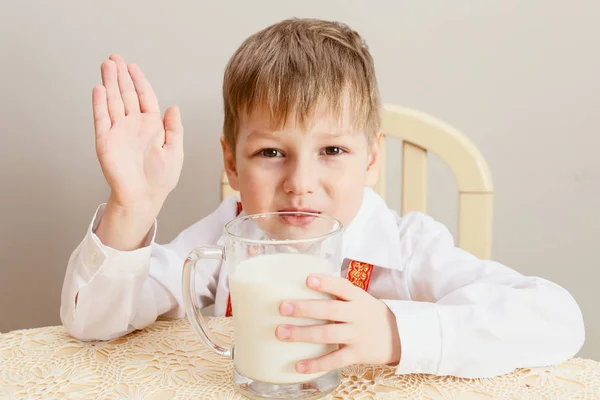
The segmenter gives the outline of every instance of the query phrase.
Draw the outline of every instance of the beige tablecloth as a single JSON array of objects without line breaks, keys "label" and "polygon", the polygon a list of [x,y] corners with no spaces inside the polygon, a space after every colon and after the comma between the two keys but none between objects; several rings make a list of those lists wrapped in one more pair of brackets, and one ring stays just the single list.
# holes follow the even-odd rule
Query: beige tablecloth
[{"label": "beige tablecloth", "polygon": [[[110,342],[83,343],[71,338],[62,327],[53,327],[16,331],[0,335],[0,399],[61,399],[243,399],[231,387],[232,363],[213,354],[194,333],[186,319],[157,322],[148,328]],[[563,364],[546,368],[524,369],[497,378],[473,380],[423,375],[396,376],[390,367],[352,366],[343,369],[343,382],[328,399],[508,399],[600,399],[600,363],[591,360],[573,359]],[[212,318],[209,323],[213,331],[223,339],[230,341],[233,335],[231,319],[225,318]]]}]

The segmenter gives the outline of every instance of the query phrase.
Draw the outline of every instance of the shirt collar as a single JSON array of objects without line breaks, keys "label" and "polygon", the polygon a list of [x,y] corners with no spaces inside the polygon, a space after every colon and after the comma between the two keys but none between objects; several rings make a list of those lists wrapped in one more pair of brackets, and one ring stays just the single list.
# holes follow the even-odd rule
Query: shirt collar
[{"label": "shirt collar", "polygon": [[401,254],[399,242],[399,232],[397,220],[398,216],[373,189],[366,187],[364,191],[362,203],[358,213],[344,231],[342,256],[347,259],[361,262],[384,268],[401,269]]}]

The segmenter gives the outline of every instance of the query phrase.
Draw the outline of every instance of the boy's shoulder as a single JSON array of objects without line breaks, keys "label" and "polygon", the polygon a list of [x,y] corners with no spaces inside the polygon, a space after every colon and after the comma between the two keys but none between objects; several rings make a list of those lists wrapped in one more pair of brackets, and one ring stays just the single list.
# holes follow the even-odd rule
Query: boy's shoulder
[{"label": "boy's shoulder", "polygon": [[394,221],[399,235],[407,237],[408,236],[436,235],[440,233],[447,233],[447,229],[444,225],[428,214],[418,211],[412,211],[402,215],[392,208],[387,201],[371,188],[366,188],[363,204],[360,212],[366,211],[366,216],[365,220],[372,224],[381,225],[383,221]]},{"label": "boy's shoulder", "polygon": [[432,243],[438,243],[445,247],[454,245],[452,237],[444,225],[437,221],[433,217],[421,212],[410,212],[400,217],[398,212],[388,205],[382,197],[371,189],[367,187],[361,207],[354,221],[347,227],[345,241],[346,252],[353,259],[368,259],[368,263],[381,266],[392,265],[398,266],[403,264],[415,254],[427,251]]},{"label": "boy's shoulder", "polygon": [[222,200],[218,206],[212,212],[181,231],[171,243],[171,246],[183,245],[187,250],[190,246],[207,245],[215,245],[223,235],[225,225],[236,217],[240,212],[240,204],[239,199],[236,195],[231,195]]},{"label": "boy's shoulder", "polygon": [[224,220],[224,223],[226,223],[243,213],[242,204],[238,196],[236,195],[229,195],[223,199],[217,208],[214,213],[218,214],[219,218]]}]

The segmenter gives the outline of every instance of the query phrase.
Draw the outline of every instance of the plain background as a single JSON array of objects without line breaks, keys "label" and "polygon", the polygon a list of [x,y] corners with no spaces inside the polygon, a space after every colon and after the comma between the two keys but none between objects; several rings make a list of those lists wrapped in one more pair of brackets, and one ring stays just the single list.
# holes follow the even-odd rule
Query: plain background
[{"label": "plain background", "polygon": [[[0,116],[2,135],[0,150],[0,331],[59,324],[60,291],[68,258],[83,236],[97,206],[109,195],[95,155],[91,110],[91,88],[100,81],[100,63],[115,51],[141,66],[157,91],[162,108],[178,103],[184,118],[186,159],[180,183],[167,202],[159,218],[158,242],[170,241],[178,232],[213,210],[219,204],[219,182],[222,164],[218,140],[222,121],[221,88],[223,70],[230,56],[247,36],[286,17],[315,17],[345,21],[364,36],[373,53],[384,101],[420,109],[434,115],[461,130],[481,150],[492,171],[496,191],[493,258],[525,274],[543,276],[567,288],[579,302],[586,322],[587,342],[580,356],[600,360],[600,338],[598,235],[600,195],[599,129],[600,83],[600,1],[495,0],[491,1],[322,1],[282,2],[274,0],[245,2],[155,1],[2,1],[0,7]],[[456,232],[456,184],[440,161],[432,158],[430,172],[429,212]],[[398,207],[397,189],[390,205]]]}]

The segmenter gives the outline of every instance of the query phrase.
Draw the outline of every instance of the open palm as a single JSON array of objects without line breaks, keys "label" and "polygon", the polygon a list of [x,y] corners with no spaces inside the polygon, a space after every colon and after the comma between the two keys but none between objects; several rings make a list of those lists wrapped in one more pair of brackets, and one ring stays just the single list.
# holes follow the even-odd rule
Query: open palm
[{"label": "open palm", "polygon": [[111,198],[119,205],[127,208],[153,205],[160,208],[167,196],[177,184],[183,163],[183,129],[178,107],[169,107],[162,118],[157,99],[152,88],[139,67],[133,64],[127,65],[121,56],[114,55],[102,64],[101,70],[103,85],[99,85],[94,88],[92,97],[97,154],[104,175],[111,189]]}]

